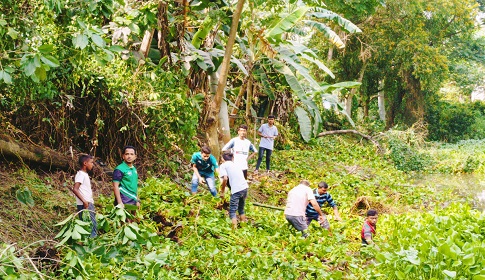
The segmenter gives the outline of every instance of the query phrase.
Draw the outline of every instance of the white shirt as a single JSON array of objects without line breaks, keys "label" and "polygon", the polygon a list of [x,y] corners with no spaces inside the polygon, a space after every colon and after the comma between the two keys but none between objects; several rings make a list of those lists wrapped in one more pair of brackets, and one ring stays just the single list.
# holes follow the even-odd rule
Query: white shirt
[{"label": "white shirt", "polygon": [[285,215],[296,216],[305,216],[305,211],[308,204],[310,200],[315,199],[315,197],[311,188],[305,185],[300,184],[292,189],[288,194],[287,202],[286,207],[284,213]]},{"label": "white shirt", "polygon": [[[79,171],[78,171],[75,177],[75,183],[80,183],[79,191],[82,197],[88,202],[94,203],[91,185],[91,182],[88,174],[81,170]],[[77,205],[83,205],[83,203],[76,195],[76,201]]]},{"label": "white shirt", "polygon": [[231,187],[231,194],[233,194],[248,188],[249,187],[245,178],[244,179],[244,174],[242,170],[232,161],[226,161],[219,166],[219,177],[227,176]]},{"label": "white shirt", "polygon": [[[240,137],[235,137],[230,140],[222,149],[222,151],[224,151],[232,149],[232,152],[234,156],[233,162],[241,168],[241,170],[246,170],[248,169],[248,165],[247,160],[250,151],[255,152],[256,152],[256,150],[253,144],[247,139],[240,139]],[[232,188],[232,183],[231,186]]]}]

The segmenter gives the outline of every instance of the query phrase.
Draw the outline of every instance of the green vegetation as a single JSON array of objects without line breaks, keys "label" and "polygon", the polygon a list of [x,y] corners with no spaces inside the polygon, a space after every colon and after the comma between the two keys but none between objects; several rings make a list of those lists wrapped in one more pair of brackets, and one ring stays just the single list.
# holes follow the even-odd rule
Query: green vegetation
[{"label": "green vegetation", "polygon": [[[76,214],[55,219],[60,222],[55,226],[56,241],[42,241],[43,252],[58,252],[42,260],[38,259],[39,249],[29,256],[45,278],[91,278],[178,279],[182,278],[211,279],[258,279],[270,277],[274,279],[316,278],[351,279],[403,279],[403,275],[412,275],[413,279],[482,279],[485,275],[482,247],[484,216],[463,203],[461,197],[451,195],[452,189],[437,189],[431,185],[413,185],[408,182],[408,176],[376,152],[374,146],[358,144],[341,137],[319,139],[305,150],[277,151],[274,158],[275,174],[253,176],[247,210],[249,221],[233,231],[226,212],[227,202],[214,198],[206,191],[191,197],[186,186],[177,185],[167,177],[146,179],[141,190],[142,207],[133,218],[126,210],[113,207],[111,195],[101,195],[96,201],[100,234],[97,238],[89,238],[90,223],[77,219]],[[251,202],[262,202],[276,206],[284,206],[287,191],[297,184],[303,177],[315,184],[324,178],[331,187],[331,193],[338,202],[344,221],[331,221],[333,235],[312,223],[310,238],[304,239],[287,224],[281,211],[253,206]],[[11,277],[34,277],[38,275],[25,254],[30,249],[4,244],[0,268]],[[366,203],[380,211],[376,241],[380,249],[360,247],[360,232]],[[126,223],[129,216],[136,222]],[[34,196],[36,203],[41,200]]]},{"label": "green vegetation", "polygon": [[[466,192],[425,181],[428,176],[483,175],[485,171],[485,104],[469,101],[472,90],[483,85],[485,42],[477,14],[485,9],[483,0],[327,0],[233,0],[162,1],[154,0],[2,0],[0,7],[0,187],[0,279],[220,279],[485,279],[483,215],[471,206],[477,205]],[[246,123],[254,133],[263,117],[275,114],[279,131],[272,165],[276,172],[251,176],[248,210],[249,222],[232,232],[226,213],[227,201],[213,199],[206,192],[191,197],[186,189],[190,178],[189,155],[204,143],[210,145],[216,156],[236,125]],[[137,167],[143,180],[141,191],[142,207],[133,218],[128,210],[113,207],[110,178],[97,167],[93,175],[100,236],[88,239],[90,222],[77,219],[70,191],[72,170],[52,172],[52,166],[27,160],[23,149],[10,149],[14,141],[37,152],[48,147],[70,162],[80,153],[90,153],[107,164],[107,168],[119,164],[119,151],[126,143],[138,147]],[[332,223],[332,235],[312,224],[310,238],[302,239],[288,225],[280,211],[253,206],[252,201],[283,208],[288,191],[302,179],[328,182],[345,221]],[[365,210],[373,206],[381,213],[376,240],[379,247],[360,248],[359,234]],[[316,139],[322,131],[355,129],[359,138],[331,135]],[[236,42],[233,48],[226,48],[233,38]],[[231,59],[222,59],[227,50]],[[222,69],[230,70],[226,79]]]}]

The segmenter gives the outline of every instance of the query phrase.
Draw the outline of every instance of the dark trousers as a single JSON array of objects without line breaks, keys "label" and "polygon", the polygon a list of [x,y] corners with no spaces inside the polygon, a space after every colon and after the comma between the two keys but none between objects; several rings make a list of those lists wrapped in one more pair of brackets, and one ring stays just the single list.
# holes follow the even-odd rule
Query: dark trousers
[{"label": "dark trousers", "polygon": [[270,160],[272,152],[272,150],[260,147],[259,146],[259,151],[257,163],[256,168],[256,170],[258,170],[261,164],[264,152],[266,151],[266,170],[270,170]]},{"label": "dark trousers", "polygon": [[88,209],[84,209],[84,206],[82,205],[77,205],[77,209],[79,212],[78,217],[79,215],[79,219],[83,220],[82,213],[83,215],[84,210],[89,211],[89,216],[91,220],[92,224],[91,238],[92,237],[96,237],[97,235],[97,225],[95,209],[93,204],[89,202],[88,207]]}]

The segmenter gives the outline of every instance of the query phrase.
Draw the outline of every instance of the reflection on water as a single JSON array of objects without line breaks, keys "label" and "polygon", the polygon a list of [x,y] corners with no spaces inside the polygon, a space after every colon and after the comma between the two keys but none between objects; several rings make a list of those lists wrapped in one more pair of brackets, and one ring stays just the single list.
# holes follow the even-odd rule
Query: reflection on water
[{"label": "reflection on water", "polygon": [[426,185],[434,187],[436,190],[445,189],[452,189],[454,194],[472,203],[473,208],[480,209],[485,212],[485,176],[481,175],[465,174],[452,175],[450,174],[430,174],[415,178],[413,184],[418,185]]}]

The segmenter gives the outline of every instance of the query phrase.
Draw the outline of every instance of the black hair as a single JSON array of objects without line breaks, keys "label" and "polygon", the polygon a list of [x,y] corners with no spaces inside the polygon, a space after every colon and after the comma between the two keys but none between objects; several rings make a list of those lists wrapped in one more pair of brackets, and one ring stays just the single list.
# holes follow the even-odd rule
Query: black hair
[{"label": "black hair", "polygon": [[135,147],[130,145],[127,145],[123,147],[123,154],[125,154],[127,149],[133,149],[136,156],[136,151]]},{"label": "black hair", "polygon": [[268,119],[275,119],[275,116],[274,115],[270,115],[269,114]]},{"label": "black hair", "polygon": [[375,216],[379,214],[378,213],[377,210],[373,209],[369,209],[367,212],[367,217],[371,216]]},{"label": "black hair", "polygon": [[321,188],[328,189],[329,186],[328,185],[326,182],[323,181],[318,184],[318,188]]},{"label": "black hair", "polygon": [[88,160],[93,158],[93,156],[85,154],[79,157],[78,161],[80,168],[82,168],[85,162],[88,161]]},{"label": "black hair", "polygon": [[210,147],[209,147],[205,145],[201,147],[201,152],[207,154],[211,154],[211,150]]},{"label": "black hair", "polygon": [[247,130],[248,128],[248,126],[244,124],[243,124],[239,126],[238,128],[238,132],[240,128],[241,130],[241,128]]},{"label": "black hair", "polygon": [[233,158],[233,154],[230,152],[225,152],[224,154],[223,152],[222,158],[226,161],[231,161]]}]

